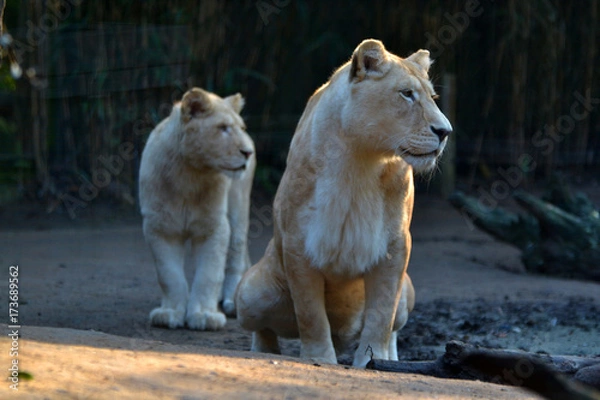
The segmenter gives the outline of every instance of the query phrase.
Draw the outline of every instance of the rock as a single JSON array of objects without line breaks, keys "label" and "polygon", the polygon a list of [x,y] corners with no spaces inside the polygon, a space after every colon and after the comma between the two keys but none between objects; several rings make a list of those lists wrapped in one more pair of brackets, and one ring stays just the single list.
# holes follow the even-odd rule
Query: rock
[{"label": "rock", "polygon": [[600,390],[600,364],[590,366],[581,369],[574,375],[574,379],[578,381],[593,387]]}]

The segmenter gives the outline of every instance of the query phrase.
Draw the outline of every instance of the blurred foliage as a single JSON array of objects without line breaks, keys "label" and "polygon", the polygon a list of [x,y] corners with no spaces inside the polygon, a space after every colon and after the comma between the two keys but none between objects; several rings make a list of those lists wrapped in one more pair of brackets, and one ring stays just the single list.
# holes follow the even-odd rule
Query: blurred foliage
[{"label": "blurred foliage", "polygon": [[18,146],[15,140],[16,134],[16,125],[15,123],[4,118],[0,117],[0,148],[5,152],[13,153],[16,152]]},{"label": "blurred foliage", "polygon": [[[455,127],[458,140],[458,161],[477,171],[493,170],[499,165],[515,165],[523,154],[529,154],[538,162],[535,174],[543,175],[556,168],[597,168],[600,163],[600,119],[595,109],[549,149],[533,144],[532,137],[546,126],[556,126],[560,117],[569,114],[577,93],[600,97],[598,61],[598,0],[571,2],[552,0],[461,1],[457,0],[343,1],[292,0],[288,2],[256,1],[118,0],[107,2],[83,2],[26,0],[10,3],[8,26],[16,39],[27,46],[31,30],[54,16],[57,25],[42,32],[42,39],[22,53],[24,66],[37,69],[36,81],[19,81],[17,114],[24,154],[35,160],[37,193],[58,196],[64,192],[61,175],[91,176],[100,156],[117,154],[119,144],[131,142],[139,153],[113,180],[134,190],[141,151],[148,133],[169,111],[171,106],[190,86],[200,86],[223,96],[240,91],[247,100],[243,114],[256,142],[260,165],[257,180],[270,189],[276,185],[295,126],[310,94],[326,81],[335,68],[348,60],[357,43],[370,36],[382,40],[390,51],[405,57],[419,48],[429,48],[436,60],[431,74],[438,91],[445,91],[439,84],[444,73],[455,73],[457,82]],[[61,14],[50,7],[62,3]]]},{"label": "blurred foliage", "polygon": [[17,199],[20,195],[20,191],[23,181],[32,176],[32,164],[30,160],[26,160],[23,156],[23,151],[21,143],[17,139],[17,130],[16,123],[0,117],[0,148],[2,151],[0,154],[0,204],[9,201]]},{"label": "blurred foliage", "polygon": [[16,81],[12,77],[10,73],[10,67],[8,62],[4,62],[0,68],[0,92],[14,92],[16,89]]}]

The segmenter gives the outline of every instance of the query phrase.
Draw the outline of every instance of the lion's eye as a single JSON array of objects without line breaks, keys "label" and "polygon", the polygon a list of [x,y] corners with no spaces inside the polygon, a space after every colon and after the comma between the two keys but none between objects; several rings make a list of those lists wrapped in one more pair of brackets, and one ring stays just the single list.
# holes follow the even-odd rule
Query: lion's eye
[{"label": "lion's eye", "polygon": [[412,101],[416,100],[415,99],[413,90],[409,89],[403,89],[405,90],[400,90],[400,94],[406,99]]},{"label": "lion's eye", "polygon": [[229,126],[225,124],[220,124],[222,125],[218,125],[220,126],[218,127],[221,132],[226,133],[229,131]]}]

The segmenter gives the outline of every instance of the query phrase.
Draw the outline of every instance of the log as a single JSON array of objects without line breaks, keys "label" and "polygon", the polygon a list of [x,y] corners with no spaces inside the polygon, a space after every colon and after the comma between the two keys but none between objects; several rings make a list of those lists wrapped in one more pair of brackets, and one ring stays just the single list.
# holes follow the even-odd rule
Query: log
[{"label": "log", "polygon": [[462,213],[469,217],[474,223],[478,227],[493,236],[504,242],[515,245],[522,250],[540,241],[540,230],[539,225],[536,219],[528,215],[518,214],[499,207],[490,209],[482,205],[480,201],[472,197],[466,195],[460,191],[455,191],[449,198],[450,203]]},{"label": "log", "polygon": [[492,382],[524,387],[551,400],[600,400],[600,392],[582,383],[568,378],[542,362],[533,356],[521,356],[504,354],[493,354],[483,351],[478,351],[468,355],[463,359],[463,363],[466,368],[480,372],[492,378]]},{"label": "log", "polygon": [[515,192],[513,196],[519,205],[520,205],[536,218],[542,231],[542,236],[548,238],[557,238],[561,240],[571,242],[578,248],[588,248],[594,246],[596,241],[595,234],[592,226],[584,220],[577,216],[567,212],[552,204],[520,190]]},{"label": "log", "polygon": [[466,357],[475,354],[482,354],[486,357],[497,358],[508,358],[522,360],[532,360],[552,367],[555,371],[572,377],[580,370],[591,366],[600,365],[600,357],[586,357],[563,355],[552,355],[545,353],[531,353],[518,350],[492,349],[479,347],[459,341],[454,340],[447,343],[444,355],[433,361],[396,361],[373,359],[367,364],[367,369],[371,369],[392,372],[412,373],[444,378],[458,378],[477,379],[489,381],[488,374],[483,375],[473,371],[469,371],[465,362]]},{"label": "log", "polygon": [[554,175],[550,181],[547,189],[547,193],[544,199],[569,213],[588,220],[591,221],[597,225],[600,225],[600,215],[593,204],[585,194],[571,190],[566,181],[565,177],[560,175]]},{"label": "log", "polygon": [[600,281],[600,212],[595,209],[591,201],[582,193],[574,193],[565,182],[563,178],[555,178],[549,186],[548,194],[542,199],[521,190],[514,191],[513,197],[526,213],[515,213],[500,207],[484,207],[481,201],[457,191],[449,199],[452,205],[473,221],[476,226],[498,239],[520,249],[522,261],[527,271],[555,276]]},{"label": "log", "polygon": [[440,359],[432,361],[396,361],[376,359],[371,359],[366,367],[368,369],[389,372],[409,373],[430,376],[440,378],[455,378],[455,374],[449,371]]},{"label": "log", "polygon": [[527,388],[550,399],[600,400],[600,392],[574,379],[580,371],[584,371],[586,382],[597,382],[600,377],[590,377],[590,372],[600,371],[600,356],[595,358],[531,353],[514,350],[490,349],[478,347],[458,341],[447,342],[445,354],[434,361],[393,361],[372,359],[365,368],[382,371],[421,374],[441,378],[477,380]]}]

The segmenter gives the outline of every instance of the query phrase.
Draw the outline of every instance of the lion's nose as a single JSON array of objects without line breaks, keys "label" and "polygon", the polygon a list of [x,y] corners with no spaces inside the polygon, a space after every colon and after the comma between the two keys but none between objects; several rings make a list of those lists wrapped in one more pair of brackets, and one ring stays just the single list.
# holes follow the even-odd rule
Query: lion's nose
[{"label": "lion's nose", "polygon": [[252,150],[248,150],[240,149],[241,154],[247,159],[253,154],[253,152]]},{"label": "lion's nose", "polygon": [[451,132],[451,130],[435,128],[436,127],[432,126],[430,128],[433,133],[438,136],[440,142],[442,142]]}]

